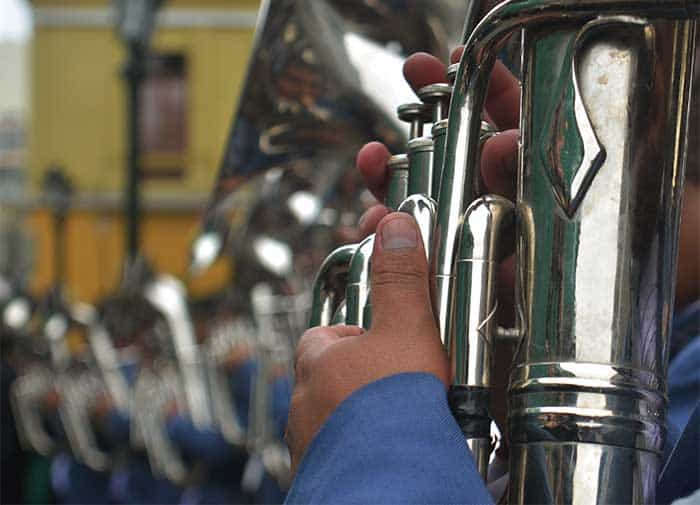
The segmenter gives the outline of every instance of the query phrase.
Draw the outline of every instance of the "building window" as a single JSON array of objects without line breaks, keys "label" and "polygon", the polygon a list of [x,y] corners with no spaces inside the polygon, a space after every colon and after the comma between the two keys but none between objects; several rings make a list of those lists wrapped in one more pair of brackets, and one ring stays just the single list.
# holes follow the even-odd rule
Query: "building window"
[{"label": "building window", "polygon": [[142,175],[147,178],[165,178],[180,177],[184,174],[185,159],[187,148],[187,99],[186,62],[183,54],[155,53],[149,56],[147,66],[147,76],[141,88],[141,104],[139,121],[141,130],[142,168]]}]

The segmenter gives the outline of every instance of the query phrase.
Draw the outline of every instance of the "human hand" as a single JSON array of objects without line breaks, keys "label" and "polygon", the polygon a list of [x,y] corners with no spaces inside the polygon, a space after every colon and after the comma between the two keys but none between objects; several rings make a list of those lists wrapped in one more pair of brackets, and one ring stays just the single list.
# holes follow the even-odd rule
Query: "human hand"
[{"label": "human hand", "polygon": [[292,396],[286,437],[295,471],[313,438],[330,415],[347,397],[362,387],[382,378],[405,372],[424,372],[436,375],[445,385],[449,384],[449,367],[438,333],[430,302],[428,268],[419,230],[411,217],[405,214],[394,213],[382,218],[376,228],[377,232],[372,259],[371,284],[372,312],[372,327],[368,331],[352,326],[315,327],[307,331],[300,339],[295,356],[295,384]]},{"label": "human hand", "polygon": [[[485,192],[500,195],[512,200],[515,196],[517,153],[519,133],[517,129],[519,120],[520,90],[519,83],[503,64],[497,62],[494,67],[485,104],[487,118],[500,129],[501,133],[487,140],[483,147],[480,170]],[[357,166],[368,187],[379,200],[384,198],[388,181],[386,164],[390,156],[388,149],[381,143],[373,142],[364,146],[358,153]],[[512,360],[513,346],[497,341],[494,362],[502,365],[493,375],[493,384],[491,413],[502,430],[505,426],[506,414],[506,396],[508,377],[508,367]],[[408,58],[404,66],[404,76],[413,89],[417,90],[426,85],[446,80],[446,66],[433,56],[420,52]],[[510,254],[501,264],[498,275],[498,320],[502,326],[514,326],[514,255]],[[365,237],[372,233],[388,210],[380,204],[366,211],[358,225],[358,236]],[[451,60],[456,63],[461,58],[462,48],[453,51]],[[504,440],[500,450],[502,454],[508,451]],[[511,253],[514,245],[510,244],[503,244]]]}]

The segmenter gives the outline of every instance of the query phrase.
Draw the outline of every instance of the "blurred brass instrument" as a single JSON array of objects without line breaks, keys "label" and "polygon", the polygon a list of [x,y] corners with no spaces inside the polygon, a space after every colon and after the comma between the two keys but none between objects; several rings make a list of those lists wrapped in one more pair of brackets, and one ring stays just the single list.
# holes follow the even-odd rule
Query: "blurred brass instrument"
[{"label": "blurred brass instrument", "polygon": [[24,448],[45,456],[51,455],[56,449],[57,444],[46,429],[42,415],[44,399],[54,388],[54,377],[51,367],[47,344],[43,338],[38,336],[32,330],[31,324],[34,311],[30,299],[20,293],[14,293],[2,309],[2,324],[3,338],[9,338],[13,334],[20,352],[26,362],[22,372],[12,384],[10,391],[10,404],[15,418],[20,442]]},{"label": "blurred brass instrument", "polygon": [[[281,175],[305,179],[309,184],[297,197],[283,190],[276,202],[288,207],[306,227],[322,224],[326,227],[354,223],[359,211],[353,191],[338,191],[359,147],[368,140],[377,139],[398,150],[406,139],[406,128],[393,112],[399,104],[410,99],[413,93],[401,75],[402,60],[414,51],[426,51],[446,57],[451,47],[459,42],[464,5],[463,0],[407,0],[400,2],[381,0],[349,2],[342,0],[266,0],[261,2],[253,49],[244,85],[235,114],[202,230],[192,247],[192,267],[195,272],[204,271],[221,253],[229,253],[248,232],[248,215],[266,182]],[[276,223],[272,238],[279,239],[291,232],[280,223]],[[300,197],[313,194],[315,203]],[[257,228],[270,224],[255,221]]]},{"label": "blurred brass instrument", "polygon": [[233,393],[230,386],[229,371],[226,361],[230,353],[253,346],[255,334],[254,326],[251,320],[243,315],[237,314],[235,318],[228,317],[214,322],[205,345],[207,372],[209,376],[210,391],[213,410],[217,426],[226,440],[235,447],[241,448],[246,446],[246,431],[241,420],[240,415],[233,399]]},{"label": "blurred brass instrument", "polygon": [[146,301],[162,315],[162,325],[156,324],[149,336],[152,340],[153,352],[142,364],[134,389],[134,424],[136,437],[133,444],[145,447],[153,472],[178,484],[184,484],[197,477],[197,462],[193,466],[186,463],[178,449],[169,437],[166,427],[168,409],[176,406],[177,410],[186,412],[193,425],[199,429],[213,428],[216,422],[210,390],[209,377],[204,361],[205,353],[197,341],[187,302],[185,288],[178,280],[170,276],[160,274],[149,279],[143,284],[142,292]]},{"label": "blurred brass instrument", "polygon": [[252,310],[257,326],[257,339],[256,352],[257,372],[253,382],[250,400],[249,417],[248,449],[253,458],[259,458],[264,468],[285,489],[291,484],[291,461],[286,444],[283,440],[279,420],[275,416],[275,397],[272,385],[280,377],[290,377],[292,373],[291,367],[293,355],[294,337],[302,332],[308,315],[309,303],[309,293],[305,292],[295,295],[276,294],[268,283],[259,283],[252,288],[251,293]]},{"label": "blurred brass instrument", "polygon": [[50,456],[56,448],[55,442],[45,429],[41,412],[41,404],[43,400],[53,387],[53,377],[49,368],[39,364],[32,364],[25,373],[18,377],[11,387],[11,403],[13,414],[17,420],[18,434],[20,441],[25,449],[32,450],[44,456]]},{"label": "blurred brass instrument", "polygon": [[[432,293],[437,323],[452,366],[451,408],[484,477],[491,453],[489,405],[495,340],[501,337],[496,324],[495,276],[504,248],[499,237],[514,225],[516,238],[516,329],[505,333],[517,336],[518,346],[510,377],[508,415],[510,451],[509,503],[653,503],[665,434],[666,388],[668,337],[672,319],[679,216],[686,154],[689,105],[700,1],[694,0],[508,0],[500,3],[471,1],[464,30],[465,52],[458,67],[451,68],[455,84],[431,86],[417,92],[423,103],[406,104],[398,112],[412,127],[406,155],[395,155],[390,162],[389,207],[412,214],[419,224],[433,274]],[[486,91],[493,64],[507,37],[519,36],[522,91],[516,204],[494,195],[480,195],[479,156],[481,141],[493,132],[482,122]],[[329,255],[315,281],[311,326],[342,321],[368,327],[371,322],[369,273],[373,236],[358,245],[343,246]],[[424,123],[432,123],[432,137],[422,133]]]},{"label": "blurred brass instrument", "polygon": [[104,327],[100,324],[96,310],[91,306],[83,304],[73,304],[66,320],[69,326],[75,326],[85,334],[84,348],[71,349],[68,341],[68,325],[61,334],[61,313],[53,313],[44,326],[45,336],[50,342],[57,390],[60,400],[58,407],[59,415],[71,449],[76,458],[94,470],[99,471],[109,470],[113,462],[112,455],[99,447],[95,430],[91,418],[91,409],[96,400],[103,394],[108,395],[115,406],[125,411],[129,410],[129,391],[128,386],[119,368],[116,352]]},{"label": "blurred brass instrument", "polygon": [[56,289],[52,294],[39,323],[36,338],[26,334],[24,338],[34,340],[34,346],[38,355],[32,359],[32,363],[17,380],[12,389],[12,404],[24,445],[42,455],[49,455],[61,447],[61,443],[53,438],[45,429],[43,401],[54,391],[59,399],[57,406],[59,419],[66,436],[69,447],[77,459],[96,471],[105,471],[112,465],[112,456],[98,446],[96,432],[91,420],[91,407],[100,395],[108,394],[115,405],[127,411],[129,398],[128,387],[119,370],[115,351],[104,328],[99,322],[94,308],[84,304],[64,305]]}]

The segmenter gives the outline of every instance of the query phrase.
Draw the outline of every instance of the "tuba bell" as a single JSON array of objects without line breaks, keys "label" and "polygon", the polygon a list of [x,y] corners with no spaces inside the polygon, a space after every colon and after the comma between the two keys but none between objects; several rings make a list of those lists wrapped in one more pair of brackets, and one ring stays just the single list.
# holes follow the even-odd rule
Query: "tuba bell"
[{"label": "tuba bell", "polygon": [[396,150],[406,141],[406,126],[392,113],[397,106],[412,97],[412,91],[400,75],[403,58],[414,51],[426,51],[446,56],[450,48],[459,42],[463,0],[409,0],[400,3],[384,0],[368,2],[349,2],[342,0],[266,0],[261,3],[251,59],[201,231],[192,248],[192,266],[198,271],[204,270],[221,254],[228,253],[228,245],[245,234],[246,213],[254,203],[258,188],[267,176],[279,171],[300,173],[313,182],[308,190],[320,199],[329,225],[354,221],[356,197],[347,205],[331,206],[331,200],[360,146],[371,139],[379,139]]},{"label": "tuba bell", "polygon": [[[508,397],[508,437],[510,444],[509,503],[653,503],[665,436],[666,384],[669,333],[672,316],[680,205],[687,148],[689,108],[700,3],[696,1],[507,0],[499,3],[471,1],[464,29],[464,53],[448,90],[449,112],[445,118],[430,89],[417,91],[433,117],[419,121],[433,124],[432,137],[422,135],[423,124],[412,130],[407,160],[391,158],[389,194],[403,193],[403,203],[386,202],[389,207],[414,215],[423,234],[432,274],[432,296],[438,327],[451,364],[453,383],[447,398],[484,478],[491,453],[489,404],[492,385],[494,342],[506,335],[517,338],[517,351],[511,367]],[[482,195],[478,176],[480,145],[490,128],[481,121],[492,66],[508,38],[515,35],[519,43],[522,88],[516,203],[494,195]],[[369,280],[372,236],[358,246],[338,249],[327,258],[314,284],[311,325],[342,321],[367,327],[371,324]],[[503,234],[514,227],[516,240],[516,328],[500,333],[495,322],[495,282]],[[408,184],[400,173],[407,164]]]}]

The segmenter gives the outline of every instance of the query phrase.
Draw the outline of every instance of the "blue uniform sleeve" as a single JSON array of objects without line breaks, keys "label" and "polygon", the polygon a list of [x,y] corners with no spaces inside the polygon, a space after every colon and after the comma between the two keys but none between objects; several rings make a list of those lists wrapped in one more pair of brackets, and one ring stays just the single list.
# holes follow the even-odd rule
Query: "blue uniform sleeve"
[{"label": "blue uniform sleeve", "polygon": [[240,421],[244,428],[247,428],[248,422],[248,413],[252,382],[257,370],[257,364],[252,360],[247,360],[239,366],[234,368],[229,375],[230,387],[233,397],[234,404]]},{"label": "blue uniform sleeve", "polygon": [[664,504],[688,495],[700,487],[700,414],[700,355],[700,336],[695,336],[676,356],[669,366],[668,386],[669,404],[667,423],[669,430],[664,458],[665,464],[657,491],[657,503]]},{"label": "blue uniform sleeve", "polygon": [[292,383],[289,376],[283,376],[278,378],[272,383],[273,413],[273,418],[277,436],[281,439],[283,439],[286,428],[291,396]]},{"label": "blue uniform sleeve", "polygon": [[124,446],[129,445],[131,421],[129,415],[121,410],[113,409],[108,412],[103,424],[104,430],[104,435],[106,436],[110,443],[116,446]]},{"label": "blue uniform sleeve", "polygon": [[237,450],[225,440],[220,432],[209,429],[197,429],[190,420],[180,415],[176,415],[170,418],[167,423],[168,434],[171,439],[182,451],[187,458],[200,459],[212,465],[221,465],[233,462],[239,455]]},{"label": "blue uniform sleeve", "polygon": [[700,336],[696,336],[687,345],[674,359],[669,365],[668,386],[669,403],[668,418],[669,422],[677,427],[680,431],[684,429],[692,412],[700,399],[700,353]]},{"label": "blue uniform sleeve", "polygon": [[285,503],[438,503],[491,504],[492,500],[476,469],[474,462],[461,433],[449,410],[444,385],[433,375],[421,373],[407,373],[388,377],[368,385],[353,394],[338,407],[323,426],[308,449]]},{"label": "blue uniform sleeve", "polygon": [[697,403],[683,432],[673,450],[663,470],[657,490],[656,503],[662,505],[687,496],[700,488],[700,404]]}]

